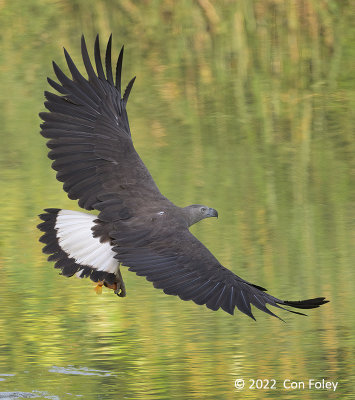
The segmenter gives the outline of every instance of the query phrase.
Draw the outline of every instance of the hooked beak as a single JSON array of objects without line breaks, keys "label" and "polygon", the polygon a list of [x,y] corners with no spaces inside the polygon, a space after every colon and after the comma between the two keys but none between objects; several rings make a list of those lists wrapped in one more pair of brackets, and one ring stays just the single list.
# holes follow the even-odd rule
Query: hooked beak
[{"label": "hooked beak", "polygon": [[209,217],[214,217],[218,218],[218,214],[217,210],[213,209],[214,208],[209,208],[207,215]]}]

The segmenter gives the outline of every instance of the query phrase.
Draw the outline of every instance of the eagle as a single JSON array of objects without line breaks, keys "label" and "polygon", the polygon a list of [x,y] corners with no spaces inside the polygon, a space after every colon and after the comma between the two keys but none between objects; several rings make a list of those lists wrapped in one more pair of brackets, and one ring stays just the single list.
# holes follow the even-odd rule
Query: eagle
[{"label": "eagle", "polygon": [[217,211],[205,205],[195,204],[184,207],[177,206],[160,192],[150,173],[136,151],[132,141],[126,107],[135,78],[131,79],[123,92],[121,84],[121,76],[124,47],[120,52],[117,60],[114,79],[111,60],[112,34],[106,47],[104,67],[102,61],[98,34],[94,46],[95,70],[89,56],[84,35],[81,39],[81,54],[88,78],[82,75],[65,48],[64,53],[71,77],[65,75],[54,61],[53,68],[58,82],[48,78],[48,83],[57,93],[45,91],[45,106],[48,112],[41,112],[41,135],[47,139],[48,157],[53,160],[52,167],[69,198],[78,201],[79,206],[87,211],[96,210],[98,215],[49,207],[40,216],[42,222],[37,226],[43,233],[39,241],[45,244],[43,251],[65,277],[88,277],[97,284],[98,293],[103,285],[109,288],[120,297],[127,296],[120,265],[153,283],[154,287],[163,290],[165,294],[178,296],[182,300],[191,300],[212,310],[221,309],[233,315],[236,307],[241,312],[254,319],[251,306],[278,318],[267,306],[279,308],[301,315],[306,314],[286,308],[305,309],[317,308],[328,301],[321,297],[298,301],[286,301],[268,294],[264,288],[244,280],[222,265],[214,256],[189,230],[192,225],[204,219],[218,216]]}]

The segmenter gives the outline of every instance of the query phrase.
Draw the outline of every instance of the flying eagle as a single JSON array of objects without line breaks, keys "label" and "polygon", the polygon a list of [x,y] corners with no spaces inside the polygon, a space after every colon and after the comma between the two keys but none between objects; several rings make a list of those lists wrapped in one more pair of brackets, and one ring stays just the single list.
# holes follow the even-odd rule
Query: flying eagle
[{"label": "flying eagle", "polygon": [[104,69],[101,59],[98,35],[94,45],[95,71],[89,57],[84,36],[81,40],[81,52],[88,78],[83,77],[64,48],[64,53],[72,78],[66,76],[54,61],[53,68],[59,83],[48,78],[48,82],[60,95],[45,91],[45,107],[50,111],[39,113],[43,121],[41,133],[47,139],[48,157],[53,161],[52,166],[70,199],[77,200],[81,208],[100,211],[98,215],[60,209],[45,209],[40,218],[44,221],[37,227],[45,233],[39,240],[45,244],[43,251],[64,276],[90,277],[97,285],[99,291],[102,285],[112,289],[119,296],[124,297],[126,292],[120,269],[121,265],[152,282],[155,288],[162,289],[166,294],[179,296],[183,300],[190,300],[214,310],[221,309],[233,315],[235,307],[253,319],[251,305],[271,315],[277,316],[266,307],[269,305],[299,314],[283,306],[289,306],[299,309],[313,309],[327,302],[324,297],[298,301],[285,301],[266,293],[266,289],[246,281],[224,267],[204,245],[189,232],[189,227],[206,218],[219,216],[216,210],[204,205],[192,205],[182,208],[177,206],[161,194],[151,175],[134,148],[131,136],[126,107],[135,78],[130,81],[123,93],[121,85],[121,76],[123,53],[123,46],[117,61],[114,83],[111,59],[111,36],[107,44]]}]

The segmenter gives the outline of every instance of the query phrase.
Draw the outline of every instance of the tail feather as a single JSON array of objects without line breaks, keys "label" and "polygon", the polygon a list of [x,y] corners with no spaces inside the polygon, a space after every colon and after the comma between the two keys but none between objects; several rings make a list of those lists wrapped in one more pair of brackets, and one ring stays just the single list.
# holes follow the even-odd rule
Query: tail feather
[{"label": "tail feather", "polygon": [[90,277],[94,282],[103,281],[112,284],[116,283],[119,266],[109,243],[101,243],[99,238],[94,237],[92,228],[95,224],[96,216],[80,212],[57,209],[46,209],[44,213],[39,216],[43,222],[37,226],[44,233],[39,241],[45,244],[43,252],[50,255],[48,261],[56,261],[55,268],[61,269],[61,274],[68,277],[75,275],[81,278],[86,277]]}]

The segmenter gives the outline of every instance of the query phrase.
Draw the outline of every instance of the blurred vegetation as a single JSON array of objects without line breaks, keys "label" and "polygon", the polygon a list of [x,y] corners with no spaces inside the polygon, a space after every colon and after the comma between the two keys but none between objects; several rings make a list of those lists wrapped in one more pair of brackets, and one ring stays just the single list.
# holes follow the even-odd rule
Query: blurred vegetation
[{"label": "blurred vegetation", "polygon": [[[63,1],[45,0],[0,0],[0,119],[0,171],[2,219],[0,229],[0,271],[2,281],[0,327],[0,371],[16,374],[5,382],[4,390],[51,390],[65,398],[64,393],[83,394],[85,398],[115,398],[117,391],[131,398],[178,398],[183,394],[190,398],[235,398],[233,383],[238,376],[300,379],[323,377],[340,381],[337,394],[322,392],[322,398],[351,398],[352,390],[355,316],[351,305],[354,289],[352,210],[353,134],[355,97],[353,73],[354,47],[353,1],[317,0],[220,0]],[[164,194],[177,204],[205,203],[219,210],[219,223],[206,221],[192,230],[216,255],[223,264],[250,281],[268,287],[273,295],[294,299],[326,295],[332,302],[306,319],[282,315],[289,322],[285,325],[256,313],[259,322],[255,325],[239,314],[233,318],[161,294],[143,280],[125,272],[128,289],[128,299],[118,300],[110,293],[95,297],[89,282],[60,278],[41,253],[36,215],[45,207],[78,208],[64,194],[46,157],[45,141],[40,137],[38,112],[43,110],[43,90],[49,90],[45,78],[53,75],[50,62],[54,59],[66,70],[61,46],[65,46],[80,67],[80,35],[84,32],[89,50],[98,31],[103,45],[112,31],[115,52],[125,43],[124,80],[138,75],[128,108],[135,145]],[[108,378],[60,376],[47,371],[52,366],[76,365],[113,371],[116,375]],[[250,399],[282,397],[282,392],[243,392]],[[299,392],[288,392],[288,396],[298,398]]]}]

